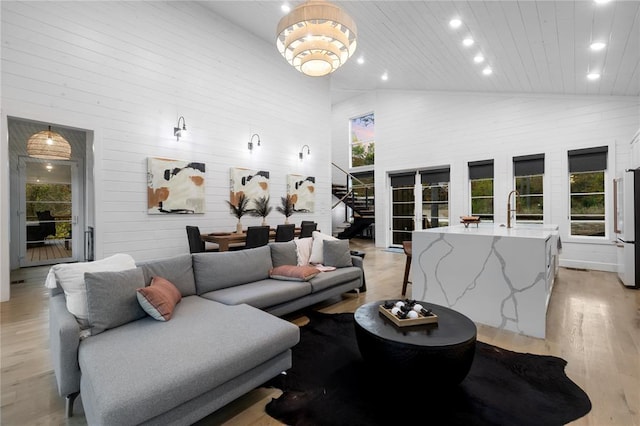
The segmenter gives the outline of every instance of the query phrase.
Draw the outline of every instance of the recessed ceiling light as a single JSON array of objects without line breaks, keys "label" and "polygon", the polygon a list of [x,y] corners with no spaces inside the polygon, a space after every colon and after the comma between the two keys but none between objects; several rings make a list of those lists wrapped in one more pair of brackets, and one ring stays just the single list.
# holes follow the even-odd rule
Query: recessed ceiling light
[{"label": "recessed ceiling light", "polygon": [[590,46],[591,50],[596,51],[598,51],[603,49],[606,47],[606,43],[602,42],[592,42]]},{"label": "recessed ceiling light", "polygon": [[474,44],[474,40],[470,37],[468,37],[463,40],[463,45],[467,47],[468,47]]},{"label": "recessed ceiling light", "polygon": [[478,53],[473,59],[475,63],[481,63],[483,62],[485,58],[484,57],[481,53]]},{"label": "recessed ceiling light", "polygon": [[590,72],[592,73],[587,74],[587,78],[590,80],[598,80],[600,77],[600,73],[594,72]]},{"label": "recessed ceiling light", "polygon": [[388,74],[385,72],[381,77],[381,78],[383,81],[387,81],[388,79]]},{"label": "recessed ceiling light", "polygon": [[291,10],[290,6],[288,4],[284,3],[281,6],[281,10],[285,13],[289,13]]},{"label": "recessed ceiling light", "polygon": [[450,27],[456,29],[454,28],[458,28],[461,26],[462,22],[460,19],[454,18],[456,19],[452,19],[449,23]]},{"label": "recessed ceiling light", "polygon": [[363,56],[359,56],[361,57],[358,57],[357,62],[358,64],[362,65],[365,61]]},{"label": "recessed ceiling light", "polygon": [[600,4],[605,4],[609,2],[611,0],[594,0],[595,3]]},{"label": "recessed ceiling light", "polygon": [[482,72],[485,75],[491,75],[492,73],[493,72],[491,67],[488,66],[484,68]]}]

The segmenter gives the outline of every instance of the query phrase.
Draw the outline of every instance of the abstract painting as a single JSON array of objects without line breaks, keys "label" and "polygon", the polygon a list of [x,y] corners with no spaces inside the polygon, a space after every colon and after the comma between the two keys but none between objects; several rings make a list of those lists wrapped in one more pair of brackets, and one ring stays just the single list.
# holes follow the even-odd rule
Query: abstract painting
[{"label": "abstract painting", "polygon": [[287,177],[287,193],[291,196],[295,212],[314,212],[315,202],[315,177],[293,174],[289,174]]},{"label": "abstract painting", "polygon": [[161,158],[149,157],[147,163],[148,214],[205,214],[205,167],[204,163]]},{"label": "abstract painting", "polygon": [[269,171],[260,171],[243,168],[234,167],[230,169],[230,202],[237,206],[237,199],[240,194],[244,194],[249,201],[248,209],[253,209],[253,200],[263,197],[269,197]]}]

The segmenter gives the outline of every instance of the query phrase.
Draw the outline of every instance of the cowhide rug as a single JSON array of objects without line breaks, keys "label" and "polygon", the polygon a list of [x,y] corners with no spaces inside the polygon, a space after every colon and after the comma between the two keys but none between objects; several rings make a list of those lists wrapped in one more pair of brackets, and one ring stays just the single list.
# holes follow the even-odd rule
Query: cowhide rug
[{"label": "cowhide rug", "polygon": [[468,375],[459,386],[451,390],[431,388],[426,382],[417,389],[405,386],[410,377],[380,377],[368,369],[361,358],[355,335],[353,314],[328,314],[309,312],[310,323],[301,328],[301,342],[293,348],[293,367],[264,385],[283,389],[283,394],[267,404],[266,410],[269,415],[289,425],[301,426],[344,425],[422,425],[531,425],[540,426],[563,425],[587,414],[592,407],[587,394],[565,375],[566,360],[556,357],[514,352],[477,341],[475,358]]}]

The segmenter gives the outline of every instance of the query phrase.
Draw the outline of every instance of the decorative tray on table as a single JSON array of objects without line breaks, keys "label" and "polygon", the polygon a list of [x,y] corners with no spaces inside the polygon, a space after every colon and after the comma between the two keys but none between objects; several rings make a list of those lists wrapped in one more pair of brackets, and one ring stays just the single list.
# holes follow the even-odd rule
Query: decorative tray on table
[{"label": "decorative tray on table", "polygon": [[462,222],[466,228],[470,224],[474,224],[478,225],[480,222],[480,217],[476,216],[460,216],[461,222],[461,224]]},{"label": "decorative tray on table", "polygon": [[406,300],[391,301],[393,300],[385,301],[383,305],[379,305],[379,311],[396,325],[401,327],[403,326],[420,325],[424,324],[437,323],[438,319],[437,315],[430,310],[424,308],[421,304],[414,300],[404,299]]}]

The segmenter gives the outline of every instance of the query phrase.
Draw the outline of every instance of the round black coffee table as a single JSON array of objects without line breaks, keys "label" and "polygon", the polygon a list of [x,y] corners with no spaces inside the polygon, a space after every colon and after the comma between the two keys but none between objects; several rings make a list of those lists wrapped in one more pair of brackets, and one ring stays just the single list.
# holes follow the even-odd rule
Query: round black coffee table
[{"label": "round black coffee table", "polygon": [[468,317],[447,307],[425,302],[418,302],[424,307],[433,311],[438,317],[438,323],[398,327],[378,311],[384,300],[363,305],[357,309],[354,315],[357,340],[362,357],[375,373],[385,377],[380,379],[386,381],[393,378],[410,380],[430,386],[457,385],[466,377],[474,358],[477,332],[476,326]]}]

